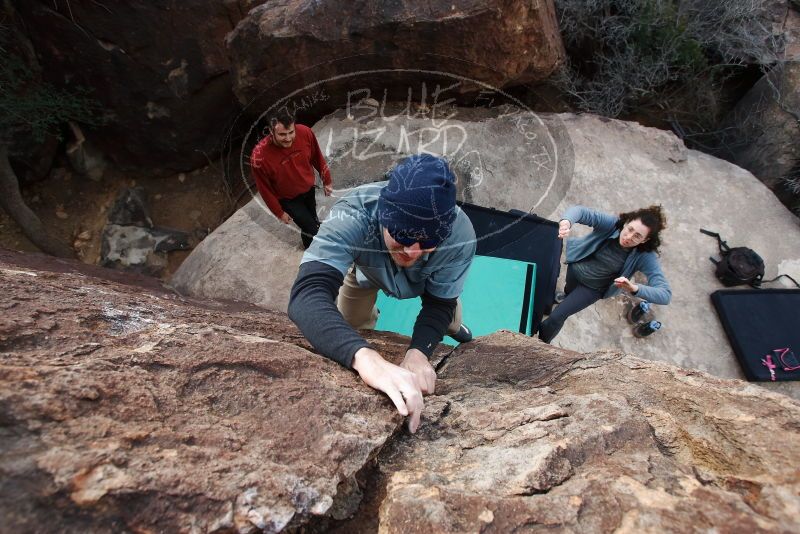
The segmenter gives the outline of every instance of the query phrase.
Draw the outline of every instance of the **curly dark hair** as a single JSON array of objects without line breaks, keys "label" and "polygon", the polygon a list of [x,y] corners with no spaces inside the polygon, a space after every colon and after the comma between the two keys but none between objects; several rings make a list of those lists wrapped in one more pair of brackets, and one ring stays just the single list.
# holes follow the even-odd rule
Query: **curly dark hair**
[{"label": "curly dark hair", "polygon": [[271,131],[273,130],[276,124],[279,123],[285,128],[287,128],[296,122],[296,118],[294,114],[288,111],[289,110],[285,107],[278,109],[273,115],[271,115],[268,120],[268,125]]},{"label": "curly dark hair", "polygon": [[653,205],[647,208],[643,208],[630,212],[620,213],[616,227],[620,230],[629,222],[638,219],[650,230],[647,240],[635,247],[642,252],[659,252],[658,250],[661,245],[660,232],[666,228],[667,224],[666,218],[661,205]]}]

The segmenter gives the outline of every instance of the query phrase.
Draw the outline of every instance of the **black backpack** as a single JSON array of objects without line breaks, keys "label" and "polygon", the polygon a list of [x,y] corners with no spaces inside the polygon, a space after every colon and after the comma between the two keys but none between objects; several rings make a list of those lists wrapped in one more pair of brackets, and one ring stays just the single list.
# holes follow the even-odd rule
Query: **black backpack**
[{"label": "black backpack", "polygon": [[721,259],[708,258],[716,265],[715,276],[727,287],[739,285],[749,285],[753,287],[760,287],[765,271],[765,265],[763,259],[754,251],[747,247],[737,247],[731,248],[723,241],[718,233],[700,229],[701,233],[717,238]]}]

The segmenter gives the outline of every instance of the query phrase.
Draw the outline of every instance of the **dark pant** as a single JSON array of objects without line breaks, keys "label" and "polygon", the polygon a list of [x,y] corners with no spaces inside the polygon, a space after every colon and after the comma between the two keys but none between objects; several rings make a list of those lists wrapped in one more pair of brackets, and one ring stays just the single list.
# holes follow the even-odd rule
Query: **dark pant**
[{"label": "dark pant", "polygon": [[558,304],[547,319],[541,322],[539,329],[539,338],[546,343],[550,343],[557,335],[563,326],[568,317],[582,310],[602,298],[604,291],[592,289],[579,283],[576,278],[571,265],[567,268],[565,291],[566,296],[562,302]]},{"label": "dark pant", "polygon": [[312,187],[309,191],[290,199],[281,199],[279,202],[284,211],[289,214],[295,223],[300,229],[303,246],[307,249],[310,245],[320,226],[316,210],[315,187]]}]

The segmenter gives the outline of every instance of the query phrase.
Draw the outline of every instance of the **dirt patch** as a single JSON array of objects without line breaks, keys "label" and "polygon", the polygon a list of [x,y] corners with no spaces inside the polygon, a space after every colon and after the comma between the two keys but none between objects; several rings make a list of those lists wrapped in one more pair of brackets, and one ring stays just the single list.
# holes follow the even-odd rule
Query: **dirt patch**
[{"label": "dirt patch", "polygon": [[[221,172],[211,165],[191,172],[177,174],[167,177],[143,177],[131,178],[123,172],[112,168],[108,169],[101,181],[93,181],[62,167],[55,167],[48,179],[24,187],[23,196],[31,209],[39,216],[45,226],[59,238],[71,245],[82,262],[96,265],[99,261],[102,234],[109,210],[122,189],[134,186],[143,187],[147,194],[147,203],[155,225],[184,231],[191,233],[195,244],[222,223],[233,211],[232,200],[226,190]],[[0,247],[25,252],[39,252],[38,248],[25,237],[19,227],[4,211],[0,210]],[[168,264],[162,278],[168,278],[192,251],[171,251]],[[242,202],[250,201],[249,195],[244,195]]]}]

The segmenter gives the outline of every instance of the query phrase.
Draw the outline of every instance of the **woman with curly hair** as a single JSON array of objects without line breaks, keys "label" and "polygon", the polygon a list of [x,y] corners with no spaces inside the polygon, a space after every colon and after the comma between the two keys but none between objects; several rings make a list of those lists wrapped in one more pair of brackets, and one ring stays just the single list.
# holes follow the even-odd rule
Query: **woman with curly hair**
[{"label": "woman with curly hair", "polygon": [[[568,208],[559,223],[559,238],[568,238],[573,224],[582,224],[594,227],[589,236],[568,240],[566,251],[567,274],[563,300],[539,326],[539,336],[542,341],[550,343],[560,331],[566,319],[602,298],[609,298],[624,290],[631,294],[655,304],[668,305],[671,299],[671,289],[662,271],[657,257],[658,249],[661,244],[660,233],[667,225],[661,206],[652,206],[617,215],[603,213],[580,205]],[[636,272],[642,272],[647,277],[647,285],[634,283],[631,279]]]}]

